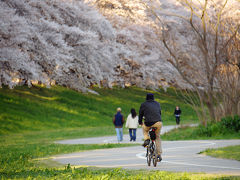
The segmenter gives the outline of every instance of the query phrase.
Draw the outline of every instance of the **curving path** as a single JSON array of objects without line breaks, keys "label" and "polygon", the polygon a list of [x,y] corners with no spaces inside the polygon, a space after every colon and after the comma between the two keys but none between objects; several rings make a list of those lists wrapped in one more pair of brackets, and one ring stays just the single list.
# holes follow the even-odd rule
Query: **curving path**
[{"label": "curving path", "polygon": [[[223,174],[240,175],[240,161],[221,159],[214,158],[203,155],[198,154],[199,152],[204,150],[207,148],[214,148],[227,146],[240,144],[240,140],[201,140],[197,141],[163,141],[162,144],[163,148],[163,152],[162,156],[163,158],[162,162],[158,163],[157,167],[148,167],[146,163],[145,153],[145,149],[141,146],[128,147],[120,148],[96,150],[60,155],[51,158],[54,160],[61,163],[66,164],[70,163],[71,165],[88,166],[104,167],[115,168],[120,167],[130,169],[145,169],[154,170],[190,172],[199,172],[212,173]],[[91,138],[72,140],[58,141],[58,143],[70,144],[85,143],[89,143],[97,141],[100,143],[115,142],[117,137],[112,137],[107,137]],[[142,142],[141,131],[138,130],[139,136],[137,142]],[[164,128],[166,131],[174,127],[169,126]],[[129,142],[127,134],[124,141]]]},{"label": "curving path", "polygon": [[[100,137],[84,138],[76,139],[64,140],[56,141],[56,143],[63,144],[96,144],[113,143],[118,143],[116,136],[103,136],[105,137]],[[137,138],[135,143],[143,143],[143,133],[141,128],[138,128],[137,131]],[[176,128],[180,127],[175,125],[170,125],[168,126],[163,126],[161,130],[161,134],[163,134],[175,128]],[[122,143],[132,143],[134,142],[129,142],[129,136],[130,135],[126,134],[123,136],[123,140]],[[193,125],[188,125],[191,126],[195,126],[198,124],[191,124]]]}]

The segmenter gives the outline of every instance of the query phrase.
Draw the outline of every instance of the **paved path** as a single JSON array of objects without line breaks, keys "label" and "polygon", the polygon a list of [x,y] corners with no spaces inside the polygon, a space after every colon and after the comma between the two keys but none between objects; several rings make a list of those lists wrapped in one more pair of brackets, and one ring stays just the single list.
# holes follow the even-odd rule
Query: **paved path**
[{"label": "paved path", "polygon": [[[67,154],[52,157],[55,161],[66,164],[85,166],[107,167],[114,168],[120,167],[130,169],[140,169],[159,170],[168,171],[199,172],[212,173],[223,174],[240,175],[240,161],[221,159],[214,158],[199,154],[198,153],[208,148],[214,148],[240,144],[240,140],[202,140],[198,141],[162,141],[163,151],[162,155],[163,159],[161,163],[158,163],[157,167],[148,167],[146,162],[145,153],[145,149],[141,146],[119,148],[89,151]],[[61,141],[60,143],[76,144],[78,142],[83,143],[85,140],[89,143],[95,141],[91,137],[89,141],[86,139],[82,140],[66,141]],[[99,139],[98,143],[111,142],[116,142],[115,137],[103,137]],[[137,142],[142,142],[142,137],[141,136]],[[125,141],[128,142],[128,135]]]},{"label": "paved path", "polygon": [[[100,137],[86,138],[74,139],[66,140],[56,141],[56,143],[63,144],[96,144],[113,143],[118,143],[117,138],[116,136],[106,136],[104,137]],[[135,143],[143,143],[143,135],[142,130],[143,129],[139,128],[137,130],[137,138]],[[177,127],[178,126],[172,125],[168,126],[163,126],[162,131],[161,129],[161,134],[163,134]],[[122,143],[131,143],[133,142],[129,142],[129,135],[127,134],[126,133],[123,137],[123,139]],[[190,126],[195,126],[194,124]]]}]

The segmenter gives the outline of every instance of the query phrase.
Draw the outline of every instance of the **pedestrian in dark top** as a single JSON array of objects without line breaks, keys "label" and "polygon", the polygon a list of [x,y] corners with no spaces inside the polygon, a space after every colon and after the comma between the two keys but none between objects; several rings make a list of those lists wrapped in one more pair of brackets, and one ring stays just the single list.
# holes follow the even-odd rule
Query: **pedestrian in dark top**
[{"label": "pedestrian in dark top", "polygon": [[121,113],[121,108],[119,108],[121,107],[117,108],[117,112],[114,116],[113,121],[114,126],[115,124],[116,135],[117,133],[117,138],[118,142],[121,142],[123,139],[123,127],[122,129],[124,122],[124,118],[122,114]]},{"label": "pedestrian in dark top", "polygon": [[180,124],[180,120],[181,110],[179,107],[180,106],[176,106],[174,113],[174,114],[176,118],[176,124],[179,125]]},{"label": "pedestrian in dark top", "polygon": [[[154,101],[154,95],[150,93],[148,93],[146,97],[146,101],[143,103],[141,105],[139,112],[139,124],[142,125],[143,130],[144,140],[143,146],[146,147],[150,142],[150,138],[148,133],[152,126],[156,128],[155,134],[156,132],[156,138],[155,143],[156,141],[156,146],[158,157],[158,161],[161,161],[162,159],[161,155],[162,153],[161,141],[160,136],[160,132],[162,127],[161,110],[160,104],[158,102]],[[142,120],[144,116],[144,122],[143,124]]]}]

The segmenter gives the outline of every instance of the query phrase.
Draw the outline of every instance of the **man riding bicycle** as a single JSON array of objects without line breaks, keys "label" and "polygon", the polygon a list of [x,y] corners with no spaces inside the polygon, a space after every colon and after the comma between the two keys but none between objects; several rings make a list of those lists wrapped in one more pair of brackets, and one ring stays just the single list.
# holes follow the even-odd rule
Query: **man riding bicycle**
[{"label": "man riding bicycle", "polygon": [[[148,93],[146,97],[146,100],[143,104],[142,102],[139,112],[139,123],[142,127],[143,129],[144,141],[143,146],[146,147],[150,142],[150,138],[148,133],[152,126],[156,128],[156,146],[158,157],[158,161],[161,161],[162,159],[161,155],[162,153],[161,141],[160,136],[160,132],[162,127],[161,112],[161,108],[159,103],[155,101],[154,100],[154,96],[152,93]],[[144,120],[144,124],[142,121],[143,117],[145,118]]]}]

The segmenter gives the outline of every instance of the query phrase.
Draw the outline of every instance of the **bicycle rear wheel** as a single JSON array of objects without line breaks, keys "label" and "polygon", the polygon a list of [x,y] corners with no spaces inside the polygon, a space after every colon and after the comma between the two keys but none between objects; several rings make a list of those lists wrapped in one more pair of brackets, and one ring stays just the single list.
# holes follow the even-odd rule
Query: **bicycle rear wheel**
[{"label": "bicycle rear wheel", "polygon": [[157,152],[155,144],[153,144],[153,164],[155,168],[156,166],[158,161],[157,156]]},{"label": "bicycle rear wheel", "polygon": [[147,163],[149,167],[151,164],[151,155],[150,146],[147,146]]}]

